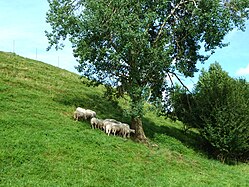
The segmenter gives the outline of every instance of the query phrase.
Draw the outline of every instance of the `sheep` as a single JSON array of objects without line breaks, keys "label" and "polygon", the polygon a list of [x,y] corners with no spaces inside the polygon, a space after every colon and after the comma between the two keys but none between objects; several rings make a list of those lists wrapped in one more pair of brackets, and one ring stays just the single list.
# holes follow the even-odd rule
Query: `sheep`
[{"label": "sheep", "polygon": [[118,133],[116,132],[120,132],[120,133],[124,138],[128,137],[128,138],[130,137],[130,133],[135,133],[135,130],[131,129],[130,130],[130,126],[128,124],[119,122],[119,121],[112,119],[107,119],[103,121],[104,127],[104,129],[106,133],[109,137],[110,133],[113,133],[114,135],[114,136]]},{"label": "sheep", "polygon": [[92,119],[91,117],[90,123],[93,129],[97,127],[98,119],[94,117]]},{"label": "sheep", "polygon": [[88,109],[86,110],[85,111],[85,119],[90,119],[94,117],[96,117],[96,112]]},{"label": "sheep", "polygon": [[110,133],[113,133],[114,137],[117,133],[120,133],[125,139],[126,137],[128,138],[130,137],[130,133],[135,133],[135,131],[134,129],[130,129],[130,126],[128,124],[120,122],[114,119],[106,119],[102,121],[102,119],[100,125],[98,125],[97,124],[97,122],[96,118],[92,118],[91,123],[93,128],[94,128],[93,125],[96,125],[101,129],[102,127],[104,131],[109,137]]},{"label": "sheep", "polygon": [[87,119],[86,118],[85,112],[86,110],[80,107],[77,107],[75,112],[74,113],[74,119],[77,121],[81,118]]},{"label": "sheep", "polygon": [[130,133],[135,133],[135,130],[131,129],[130,128],[128,124],[124,123],[122,123],[114,119],[107,119],[103,120],[96,118],[96,112],[89,109],[85,109],[80,107],[77,107],[75,112],[74,113],[74,118],[77,122],[80,118],[86,119],[84,120],[90,119],[90,123],[93,129],[96,128],[104,129],[104,130],[108,135],[109,136],[111,132],[112,134],[113,132],[114,136],[119,132],[124,138],[129,137],[130,137]]},{"label": "sheep", "polygon": [[102,129],[103,125],[103,121],[100,119],[94,117],[92,118],[91,118],[90,122],[93,129],[95,128],[99,128]]},{"label": "sheep", "polygon": [[113,123],[117,124],[122,123],[114,119],[106,119],[104,120],[103,121],[103,130],[106,131],[106,127],[108,123],[109,124]]},{"label": "sheep", "polygon": [[74,114],[74,120],[78,121],[78,120],[80,116],[79,117],[78,112],[75,111]]},{"label": "sheep", "polygon": [[108,136],[109,136],[111,132],[114,133],[114,137],[116,133],[116,132],[121,130],[119,129],[121,128],[120,126],[121,122],[118,121],[113,119],[105,119],[103,122],[103,126],[104,130]]},{"label": "sheep", "polygon": [[130,128],[128,124],[119,122],[118,123],[113,125],[112,128],[112,132],[114,135],[115,137],[116,132],[119,132],[122,136],[122,132],[123,133],[125,128]]},{"label": "sheep", "polygon": [[123,127],[121,131],[121,133],[125,139],[126,137],[129,138],[130,137],[130,133],[135,133],[135,130],[134,129],[130,129],[130,127],[125,125],[123,125]]},{"label": "sheep", "polygon": [[100,118],[97,125],[97,129],[98,128],[102,130],[103,130],[104,126],[103,120],[100,120]]},{"label": "sheep", "polygon": [[80,108],[82,107],[77,107],[75,112],[74,113],[74,118],[77,122],[79,119],[79,118],[83,118],[85,120],[90,119],[94,117],[96,117],[96,112],[88,109]]},{"label": "sheep", "polygon": [[117,132],[121,132],[123,128],[123,127],[122,123],[118,124],[114,123],[116,124],[112,124],[111,131],[114,135],[115,136]]},{"label": "sheep", "polygon": [[112,130],[113,122],[107,121],[106,121],[104,123],[104,129],[107,135],[109,136]]}]

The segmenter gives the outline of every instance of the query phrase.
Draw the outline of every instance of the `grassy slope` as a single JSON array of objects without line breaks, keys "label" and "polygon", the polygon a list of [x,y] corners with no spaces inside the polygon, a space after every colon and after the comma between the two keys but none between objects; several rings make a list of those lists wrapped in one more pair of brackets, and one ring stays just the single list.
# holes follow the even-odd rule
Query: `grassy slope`
[{"label": "grassy slope", "polygon": [[249,166],[245,164],[234,166],[224,165],[217,161],[207,159],[206,156],[197,151],[198,139],[194,133],[185,135],[179,130],[180,126],[157,116],[150,112],[144,117],[144,126],[147,136],[159,147],[148,147],[120,137],[109,137],[99,130],[92,130],[87,122],[73,122],[72,113],[77,105],[95,110],[99,118],[114,118],[124,121],[128,120],[122,116],[122,108],[125,107],[125,102],[114,103],[106,100],[103,95],[103,87],[91,88],[84,86],[77,75],[40,62],[20,57],[14,54],[0,52],[0,186],[134,186],[205,186],[209,185],[218,186],[245,186],[249,184]]}]

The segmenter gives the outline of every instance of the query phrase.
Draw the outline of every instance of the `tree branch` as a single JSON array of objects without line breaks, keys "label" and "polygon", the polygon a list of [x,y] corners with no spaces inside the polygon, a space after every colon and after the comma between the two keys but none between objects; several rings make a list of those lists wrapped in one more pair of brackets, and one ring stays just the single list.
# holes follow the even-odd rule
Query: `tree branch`
[{"label": "tree branch", "polygon": [[172,86],[174,86],[174,84],[170,74],[169,73],[168,71],[167,74],[170,80]]},{"label": "tree branch", "polygon": [[177,79],[186,90],[187,90],[190,94],[191,92],[187,87],[181,80],[177,75],[177,74],[173,72],[168,72],[170,73],[176,77]]},{"label": "tree branch", "polygon": [[171,10],[170,14],[167,16],[165,20],[161,26],[156,38],[154,42],[155,44],[157,42],[159,38],[163,31],[163,29],[167,22],[170,17],[174,15],[175,11],[183,4],[187,1],[180,1],[175,7],[175,8]]},{"label": "tree branch", "polygon": [[175,9],[172,9],[170,13],[166,18],[162,25],[161,26],[159,31],[154,42],[154,45],[159,39],[159,38],[161,35],[163,31],[163,29],[165,26],[167,22],[170,17],[174,16],[175,13],[177,9],[179,9],[181,5],[185,4],[189,2],[193,2],[194,5],[197,9],[198,7],[195,0],[190,0],[192,1],[184,0],[186,1],[181,0],[174,8]]}]

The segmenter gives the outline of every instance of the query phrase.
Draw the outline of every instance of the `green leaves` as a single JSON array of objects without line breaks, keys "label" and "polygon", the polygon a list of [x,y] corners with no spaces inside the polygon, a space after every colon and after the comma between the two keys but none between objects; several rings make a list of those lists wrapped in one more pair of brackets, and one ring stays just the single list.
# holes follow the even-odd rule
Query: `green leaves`
[{"label": "green leaves", "polygon": [[[143,0],[138,2],[117,1],[91,0],[80,1],[66,0],[49,0],[50,9],[47,14],[47,22],[51,24],[52,32],[45,32],[50,44],[49,48],[55,45],[56,49],[61,48],[61,42],[68,37],[72,43],[75,55],[82,66],[87,66],[91,63],[96,71],[94,72],[99,82],[106,83],[102,76],[104,69],[109,78],[114,78],[116,82],[121,82],[120,77],[123,76],[123,67],[116,64],[124,63],[127,65],[126,72],[130,72],[132,66],[138,71],[143,68],[143,76],[136,75],[142,87],[147,84],[167,84],[157,79],[152,79],[151,74],[159,74],[165,77],[169,68],[177,70],[187,76],[192,76],[197,71],[196,64],[199,61],[204,62],[208,57],[199,54],[200,46],[201,42],[205,44],[205,49],[212,52],[217,47],[224,47],[222,41],[224,37],[233,27],[233,25],[242,26],[246,15],[248,5],[247,1],[233,1],[225,6],[222,6],[218,0],[186,1],[180,0],[171,2],[162,0],[156,2]],[[116,72],[113,77],[110,67]],[[235,9],[239,11],[238,15],[233,13]],[[148,68],[150,64],[155,68]],[[176,63],[171,64],[174,58]],[[82,74],[88,76],[83,70]],[[82,70],[85,68],[78,68]]]}]

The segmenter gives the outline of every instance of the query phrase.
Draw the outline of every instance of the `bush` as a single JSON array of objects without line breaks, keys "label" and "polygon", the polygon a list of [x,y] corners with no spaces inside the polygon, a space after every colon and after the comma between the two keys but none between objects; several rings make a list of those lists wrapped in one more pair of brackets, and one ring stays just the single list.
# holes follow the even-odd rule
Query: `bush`
[{"label": "bush", "polygon": [[[205,138],[212,147],[212,153],[216,155],[220,160],[225,161],[241,159],[248,160],[249,140],[249,85],[244,79],[234,79],[229,77],[228,73],[222,70],[221,66],[217,63],[211,65],[208,71],[202,70],[201,75],[192,95],[195,104],[187,106],[180,104],[183,106],[182,111],[188,111],[186,114],[178,112],[175,114],[182,114],[178,117],[185,123],[190,124],[189,120],[184,120],[190,115],[194,116],[190,118],[192,121],[192,126],[197,128],[200,132],[201,136]],[[190,113],[189,107],[192,108]],[[175,107],[178,111],[179,108]],[[174,104],[176,107],[177,103]]]}]

